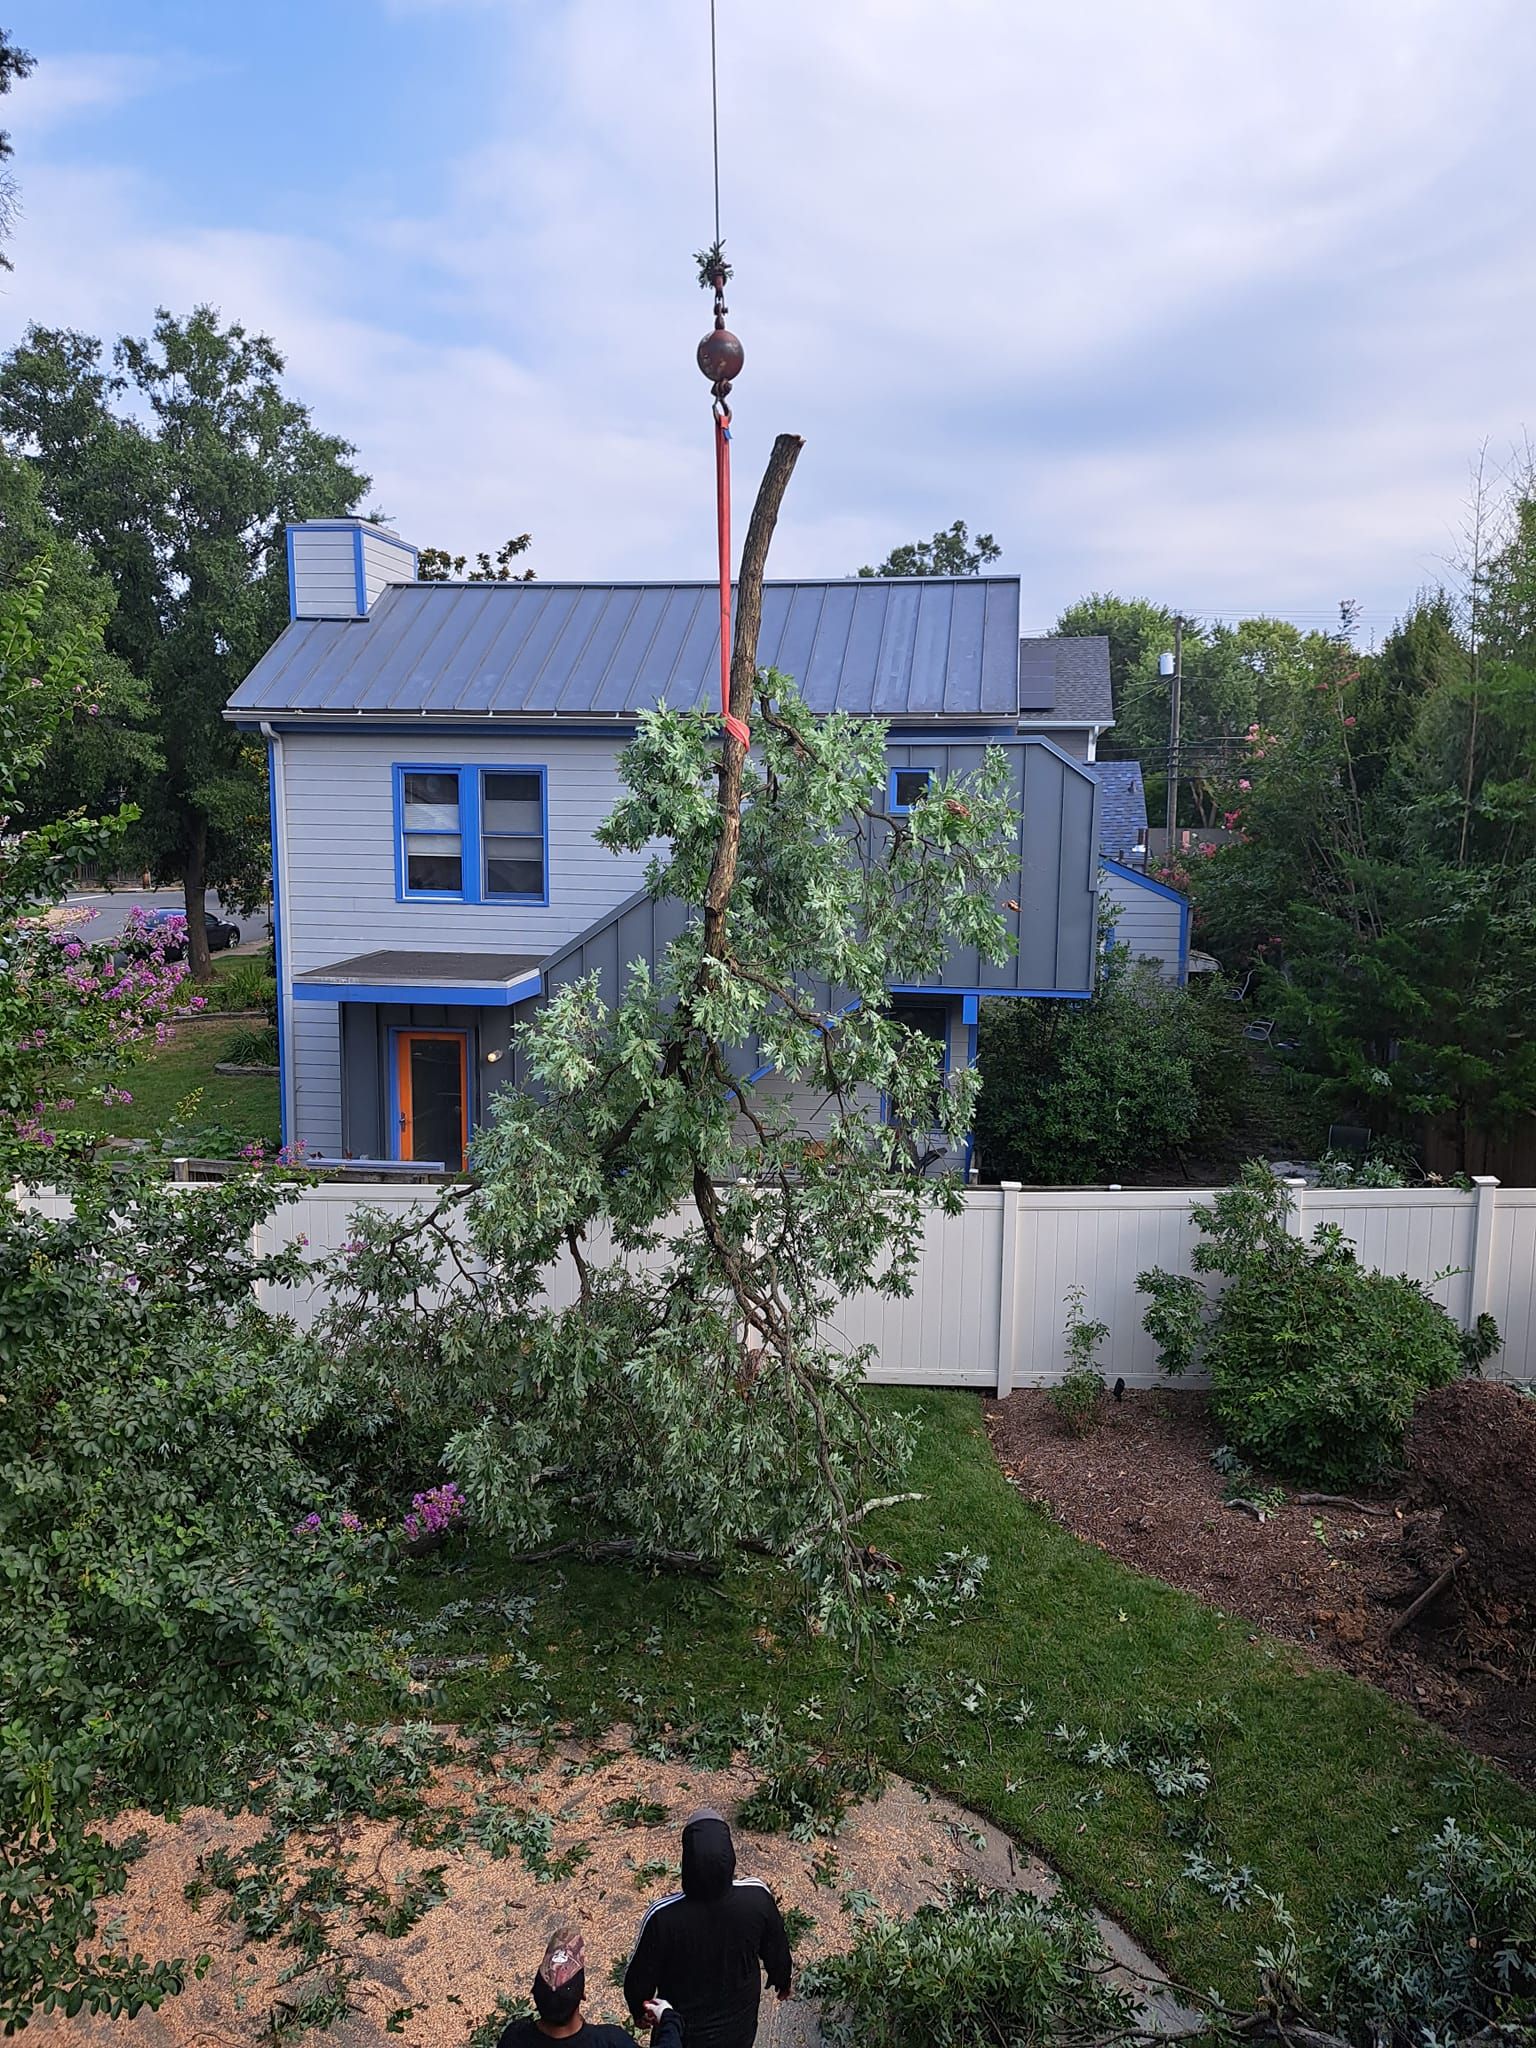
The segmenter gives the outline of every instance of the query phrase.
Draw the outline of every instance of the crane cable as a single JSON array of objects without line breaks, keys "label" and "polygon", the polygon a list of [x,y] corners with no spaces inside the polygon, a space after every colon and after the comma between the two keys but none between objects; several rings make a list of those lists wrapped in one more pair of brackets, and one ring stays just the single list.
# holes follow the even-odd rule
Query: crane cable
[{"label": "crane cable", "polygon": [[714,210],[714,242],[700,258],[700,284],[714,289],[714,327],[700,344],[696,356],[701,370],[711,381],[715,452],[720,623],[719,627],[721,719],[725,732],[745,749],[750,745],[750,728],[731,713],[731,616],[732,608],[730,470],[731,410],[727,399],[734,379],[742,367],[743,354],[739,340],[725,329],[724,286],[731,272],[724,259],[720,222],[719,143],[716,0],[710,0],[710,55]]}]

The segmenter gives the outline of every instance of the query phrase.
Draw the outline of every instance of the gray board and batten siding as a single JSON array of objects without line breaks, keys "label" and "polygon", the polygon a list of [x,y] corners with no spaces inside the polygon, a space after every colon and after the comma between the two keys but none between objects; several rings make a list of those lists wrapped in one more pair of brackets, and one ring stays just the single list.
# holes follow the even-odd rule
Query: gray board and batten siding
[{"label": "gray board and batten siding", "polygon": [[[235,693],[227,715],[245,721],[289,715],[633,718],[663,703],[682,709],[717,701],[719,641],[717,584],[406,584],[385,587],[364,617],[296,617]],[[852,579],[834,582],[770,583],[764,589],[759,663],[793,677],[812,710],[898,718],[1016,721],[1019,711],[1019,584],[1015,578]],[[1032,668],[1031,709],[1049,715],[1039,698],[1055,668],[1037,659]]]}]

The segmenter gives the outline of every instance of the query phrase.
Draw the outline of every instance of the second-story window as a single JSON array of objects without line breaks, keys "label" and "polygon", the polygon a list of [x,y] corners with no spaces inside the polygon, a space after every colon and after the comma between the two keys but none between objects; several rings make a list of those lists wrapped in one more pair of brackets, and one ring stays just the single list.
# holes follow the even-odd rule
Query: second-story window
[{"label": "second-story window", "polygon": [[545,905],[548,900],[548,849],[545,769],[538,766],[397,766],[394,771],[397,845],[397,895],[401,901],[416,898],[450,899],[470,904],[515,903]]},{"label": "second-story window", "polygon": [[545,901],[546,891],[544,800],[544,777],[538,769],[482,769],[480,781],[481,893],[486,900]]},{"label": "second-story window", "polygon": [[463,893],[463,839],[459,776],[456,770],[435,771],[405,770],[401,776],[402,859],[404,888],[406,894],[459,895]]}]

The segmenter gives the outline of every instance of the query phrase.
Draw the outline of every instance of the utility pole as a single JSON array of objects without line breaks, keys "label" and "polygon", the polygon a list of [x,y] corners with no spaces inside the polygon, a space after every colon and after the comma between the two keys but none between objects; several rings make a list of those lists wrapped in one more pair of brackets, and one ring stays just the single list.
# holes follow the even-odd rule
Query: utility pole
[{"label": "utility pole", "polygon": [[1180,615],[1175,617],[1175,645],[1170,669],[1166,670],[1171,675],[1170,694],[1170,719],[1166,803],[1166,837],[1165,858],[1171,859],[1174,853],[1177,821],[1182,673],[1182,654],[1185,619]]}]

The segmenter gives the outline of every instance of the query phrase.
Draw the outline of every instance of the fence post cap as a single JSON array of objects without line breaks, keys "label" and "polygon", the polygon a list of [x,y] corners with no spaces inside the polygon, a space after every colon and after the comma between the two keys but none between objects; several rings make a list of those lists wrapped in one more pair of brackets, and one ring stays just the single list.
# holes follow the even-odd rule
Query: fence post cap
[{"label": "fence post cap", "polygon": [[1004,1192],[1022,1192],[1023,1186],[1022,1182],[1004,1180],[999,1183],[1000,1190]]},{"label": "fence post cap", "polygon": [[1474,1187],[1498,1187],[1501,1183],[1499,1177],[1484,1175],[1474,1175],[1469,1177]]}]

